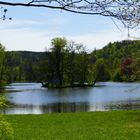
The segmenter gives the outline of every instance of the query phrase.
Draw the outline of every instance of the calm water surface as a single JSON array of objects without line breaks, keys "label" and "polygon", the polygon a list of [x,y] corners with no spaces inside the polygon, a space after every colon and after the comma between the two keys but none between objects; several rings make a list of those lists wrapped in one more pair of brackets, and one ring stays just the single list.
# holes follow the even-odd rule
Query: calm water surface
[{"label": "calm water surface", "polygon": [[49,89],[41,87],[41,83],[13,83],[6,87],[6,91],[8,92],[3,95],[14,105],[12,105],[8,108],[2,111],[2,113],[7,114],[40,114],[56,112],[77,112],[98,111],[116,110],[125,109],[140,109],[140,86],[139,88],[140,83],[124,83],[104,82],[99,82],[101,83],[97,83],[95,87],[87,88],[76,88],[54,89]]}]

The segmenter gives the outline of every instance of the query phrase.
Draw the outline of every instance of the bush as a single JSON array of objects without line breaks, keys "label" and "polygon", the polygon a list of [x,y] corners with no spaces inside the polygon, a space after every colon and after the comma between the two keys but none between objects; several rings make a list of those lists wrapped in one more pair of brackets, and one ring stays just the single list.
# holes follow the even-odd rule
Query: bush
[{"label": "bush", "polygon": [[0,96],[0,109],[8,106],[7,103],[7,101],[4,97]]},{"label": "bush", "polygon": [[0,116],[0,140],[12,140],[13,138],[13,130],[10,124],[5,120],[3,116]]},{"label": "bush", "polygon": [[[13,130],[11,126],[4,118],[4,116],[0,115],[0,140],[9,140],[13,139]],[[7,103],[6,105],[7,102],[5,98],[1,96],[0,99],[0,109],[4,107],[7,107]]]}]

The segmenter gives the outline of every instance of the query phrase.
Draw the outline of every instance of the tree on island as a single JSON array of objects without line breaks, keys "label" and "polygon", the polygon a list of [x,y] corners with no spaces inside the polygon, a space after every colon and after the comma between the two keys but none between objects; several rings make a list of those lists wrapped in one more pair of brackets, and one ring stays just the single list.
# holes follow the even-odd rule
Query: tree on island
[{"label": "tree on island", "polygon": [[[119,20],[127,27],[132,28],[140,24],[140,1],[138,0],[54,0],[26,0],[28,1],[18,2],[4,1],[0,1],[1,8],[4,6],[17,6],[34,7],[38,7],[64,10],[70,12],[82,14],[95,15],[99,15],[114,18]],[[3,19],[5,20],[6,18],[7,9],[4,9],[4,14],[2,18]]]},{"label": "tree on island", "polygon": [[85,51],[85,47],[81,44],[77,44],[73,42],[74,41],[69,42],[64,38],[54,38],[53,40],[52,38],[51,45],[52,47],[47,55],[47,57],[45,61],[44,59],[44,63],[41,64],[40,69],[41,73],[45,76],[41,77],[44,79],[41,79],[44,86],[51,87],[78,87],[93,86],[95,82],[95,77],[92,76],[93,72],[93,70],[91,70],[89,58],[87,52]]}]

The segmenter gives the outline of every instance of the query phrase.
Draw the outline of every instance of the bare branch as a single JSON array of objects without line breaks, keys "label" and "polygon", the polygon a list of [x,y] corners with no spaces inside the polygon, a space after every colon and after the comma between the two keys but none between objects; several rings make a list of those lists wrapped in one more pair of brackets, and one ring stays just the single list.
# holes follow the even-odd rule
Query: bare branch
[{"label": "bare branch", "polygon": [[55,9],[59,9],[75,13],[93,15],[99,15],[112,17],[117,19],[121,21],[127,27],[132,28],[139,25],[140,23],[140,1],[136,0],[30,0],[27,2],[10,2],[0,1],[0,5],[15,6],[34,7],[38,7]]},{"label": "bare branch", "polygon": [[7,17],[6,15],[8,10],[3,8],[4,7],[0,7],[0,11],[1,10],[3,14],[1,18],[0,19],[4,20],[9,19],[7,20],[12,20],[12,18],[11,17]]}]

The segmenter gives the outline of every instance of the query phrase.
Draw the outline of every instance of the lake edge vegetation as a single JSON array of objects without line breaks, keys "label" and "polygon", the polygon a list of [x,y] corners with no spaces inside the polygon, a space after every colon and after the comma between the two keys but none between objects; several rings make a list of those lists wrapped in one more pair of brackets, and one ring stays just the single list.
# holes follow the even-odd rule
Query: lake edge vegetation
[{"label": "lake edge vegetation", "polygon": [[9,106],[7,104],[8,102],[4,97],[0,96],[0,140],[12,140],[13,138],[13,136],[14,132],[12,127],[10,123],[8,122],[6,121],[8,120],[6,120],[4,115],[1,115],[1,109],[2,109]]},{"label": "lake edge vegetation", "polygon": [[50,88],[78,87],[83,87],[94,86],[95,83],[99,81],[106,81],[127,82],[140,82],[140,57],[139,59],[140,53],[140,40],[126,40],[119,42],[110,43],[101,49],[97,50],[93,50],[91,53],[87,52],[85,47],[83,44],[79,44],[72,41],[69,41],[64,38],[54,38],[51,43],[51,47],[48,51],[44,52],[39,52],[17,51],[5,51],[5,47],[0,44],[0,87],[4,86],[6,83],[17,82],[41,82],[43,86]]}]

